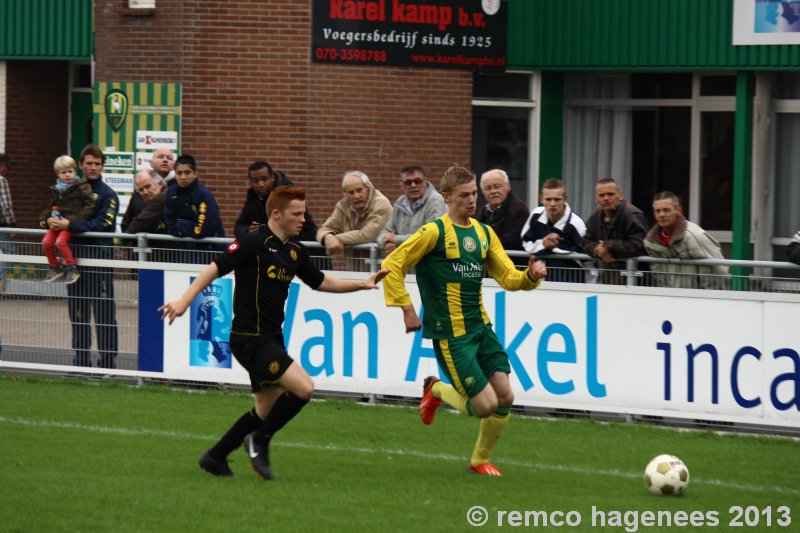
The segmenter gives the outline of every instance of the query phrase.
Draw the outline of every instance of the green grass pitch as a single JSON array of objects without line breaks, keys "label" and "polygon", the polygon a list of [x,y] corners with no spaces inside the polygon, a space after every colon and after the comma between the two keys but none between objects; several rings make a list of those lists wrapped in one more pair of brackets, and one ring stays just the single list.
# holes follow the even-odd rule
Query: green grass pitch
[{"label": "green grass pitch", "polygon": [[[263,482],[251,471],[243,450],[232,454],[233,478],[218,479],[200,470],[195,461],[253,402],[244,392],[174,389],[159,384],[136,388],[125,384],[0,373],[0,531],[388,531],[476,531],[502,528],[550,531],[800,531],[800,441],[790,438],[675,430],[648,425],[513,416],[492,458],[505,477],[486,478],[465,472],[479,421],[442,409],[431,427],[420,424],[414,407],[364,404],[342,400],[314,401],[274,439],[271,457],[276,480]],[[662,497],[649,494],[642,479],[645,463],[662,452],[677,455],[688,465],[692,477],[686,496]],[[669,528],[632,523],[634,512],[649,511],[672,517],[686,515],[686,526]],[[525,511],[543,511],[549,521],[571,511],[582,519],[579,527],[546,525],[530,513],[524,527]],[[489,521],[479,528],[469,525],[466,514],[476,505],[485,508]],[[709,512],[717,513],[718,526],[708,526]],[[742,527],[730,527],[737,514],[740,506]],[[703,517],[704,525],[690,523],[690,516]],[[469,516],[481,518],[479,509]]]}]

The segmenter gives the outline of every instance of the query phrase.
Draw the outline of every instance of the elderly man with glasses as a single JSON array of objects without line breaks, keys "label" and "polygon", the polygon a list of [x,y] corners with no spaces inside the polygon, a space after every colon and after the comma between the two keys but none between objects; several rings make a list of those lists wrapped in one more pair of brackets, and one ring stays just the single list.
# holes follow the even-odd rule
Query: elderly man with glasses
[{"label": "elderly man with glasses", "polygon": [[400,172],[402,186],[404,193],[395,200],[392,216],[378,236],[377,241],[387,252],[391,252],[411,236],[418,228],[440,216],[446,212],[446,206],[442,197],[427,179],[424,168],[417,165],[411,165],[403,168]]}]

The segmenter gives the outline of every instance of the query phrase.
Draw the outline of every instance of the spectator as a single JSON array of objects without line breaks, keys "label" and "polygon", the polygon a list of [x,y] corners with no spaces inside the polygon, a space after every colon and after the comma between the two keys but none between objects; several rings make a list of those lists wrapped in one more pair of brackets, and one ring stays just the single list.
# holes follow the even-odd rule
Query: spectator
[{"label": "spectator", "polygon": [[[267,161],[256,161],[248,169],[250,184],[244,206],[235,224],[234,232],[236,237],[240,238],[248,232],[257,229],[260,225],[267,224],[266,203],[271,193],[277,186],[289,186],[294,184],[283,173],[274,169]],[[301,241],[315,241],[317,228],[310,213],[306,211],[303,227],[297,239]]]},{"label": "spectator", "polygon": [[[154,179],[161,182],[165,189],[174,179],[174,163],[175,159],[172,150],[168,148],[159,148],[153,153],[153,157],[150,162],[151,169],[144,171],[149,173]],[[126,227],[134,217],[139,215],[147,202],[143,201],[136,185],[121,223],[122,232],[137,233],[132,231],[126,231]]]},{"label": "spectator", "polygon": [[420,166],[412,165],[403,168],[400,172],[401,181],[404,192],[395,202],[390,219],[378,235],[376,242],[388,252],[392,251],[406,240],[421,226],[433,220],[446,212],[446,206],[442,197],[427,179],[424,169]]},{"label": "spectator", "polygon": [[[523,250],[521,234],[530,212],[528,207],[513,194],[508,176],[504,170],[494,169],[481,174],[480,186],[486,202],[478,218],[479,221],[489,225],[493,228],[505,250]],[[515,264],[526,265],[528,259],[516,257],[511,257]]]},{"label": "spectator", "polygon": [[121,224],[121,230],[125,233],[156,233],[161,234],[166,233],[166,226],[163,216],[165,193],[165,182],[158,173],[154,175],[148,171],[144,170],[136,174],[134,182],[137,195],[132,198]]},{"label": "spectator", "polygon": [[[195,239],[210,237],[225,237],[224,229],[217,204],[212,194],[198,179],[196,160],[190,155],[183,154],[177,158],[175,166],[175,181],[167,188],[164,206],[164,218],[168,233],[176,237],[191,237]],[[221,251],[222,245],[211,244],[179,243],[177,247],[187,250]],[[207,262],[205,257],[184,255],[183,260],[187,262]]]},{"label": "spectator", "polygon": [[795,233],[791,243],[788,246],[787,250],[788,260],[796,264],[800,264],[800,231]]},{"label": "spectator", "polygon": [[622,285],[627,284],[619,272],[626,269],[625,259],[645,255],[643,240],[648,231],[647,219],[642,211],[625,200],[623,194],[614,178],[606,178],[597,181],[595,198],[599,207],[587,221],[585,234],[581,244],[584,253],[597,258],[598,274],[597,282]]},{"label": "spectator", "polygon": [[[40,227],[47,228],[47,218],[55,217],[59,219],[63,218],[71,221],[77,219],[85,219],[91,216],[95,207],[92,188],[85,177],[77,179],[77,165],[71,157],[63,155],[54,160],[54,168],[57,178],[55,185],[52,189],[52,195],[49,207],[44,210],[40,216]],[[68,229],[60,230],[49,227],[42,241],[42,245],[49,264],[49,273],[44,281],[51,282],[64,277],[67,284],[75,283],[80,277],[73,254],[69,246],[69,241],[73,235]],[[64,265],[63,271],[56,254],[56,248],[60,252]]]},{"label": "spectator", "polygon": [[[317,233],[317,239],[326,249],[327,254],[333,256],[344,255],[351,260],[358,255],[350,251],[345,255],[345,249],[355,245],[373,242],[392,214],[392,206],[389,200],[373,186],[365,173],[358,171],[348,171],[344,176],[342,182],[343,197],[336,205],[333,212]],[[347,268],[359,270],[353,260],[347,262]]]},{"label": "spectator", "polygon": [[[700,227],[686,219],[683,215],[679,199],[674,193],[667,191],[656,194],[653,201],[653,209],[656,222],[645,237],[644,244],[647,254],[653,257],[683,259],[724,259],[718,242]],[[666,287],[718,289],[724,288],[729,275],[728,267],[722,265],[704,266],[674,263],[653,263],[650,267],[657,285]]]},{"label": "spectator", "polygon": [[[11,254],[15,253],[15,247],[12,238],[12,234],[2,228],[15,228],[16,224],[8,182],[5,176],[9,169],[10,165],[10,159],[5,153],[0,153],[0,250],[5,254]],[[4,292],[5,280],[7,269],[6,263],[0,261],[0,293]]]},{"label": "spectator", "polygon": [[[94,317],[99,355],[98,368],[115,368],[118,345],[115,300],[112,269],[105,267],[85,267],[78,282],[67,286],[69,316],[72,324],[72,346],[75,351],[75,358],[73,362],[76,366],[91,366],[91,355],[92,337],[91,332],[92,312]],[[90,144],[82,150],[79,160],[79,168],[88,181],[95,197],[95,208],[90,218],[71,220],[53,217],[46,219],[50,228],[69,231],[74,234],[89,232],[105,232],[114,233],[118,208],[118,197],[110,187],[102,181],[102,173],[105,156],[98,146]],[[72,239],[74,256],[81,258],[113,259],[113,244],[111,239],[77,238]]]},{"label": "spectator", "polygon": [[[542,205],[533,210],[522,231],[522,241],[524,249],[536,256],[581,252],[580,243],[586,231],[585,223],[578,215],[571,211],[565,187],[561,180],[548,179],[543,184],[540,198]],[[567,282],[583,282],[584,278],[581,262],[571,259],[549,258],[545,260],[548,273],[548,280]]]},{"label": "spectator", "polygon": [[159,148],[154,153],[150,163],[151,167],[150,173],[154,176],[160,176],[165,183],[166,187],[170,185],[175,176],[174,170],[175,164],[175,157],[171,149],[167,148]]}]

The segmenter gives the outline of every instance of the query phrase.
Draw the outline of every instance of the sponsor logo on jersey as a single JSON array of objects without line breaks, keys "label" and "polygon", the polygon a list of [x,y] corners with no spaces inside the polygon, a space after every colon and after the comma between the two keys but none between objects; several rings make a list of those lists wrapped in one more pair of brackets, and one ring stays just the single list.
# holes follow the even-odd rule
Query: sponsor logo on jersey
[{"label": "sponsor logo on jersey", "polygon": [[289,275],[284,268],[279,268],[274,265],[270,265],[267,270],[267,277],[271,279],[276,279],[280,281],[291,282],[294,276]]},{"label": "sponsor logo on jersey", "polygon": [[474,252],[476,248],[476,244],[475,240],[471,237],[469,236],[465,236],[462,241],[462,245],[464,249],[468,252]]},{"label": "sponsor logo on jersey", "polygon": [[233,253],[237,251],[239,249],[239,245],[238,241],[233,241],[228,247],[228,251],[229,253]]},{"label": "sponsor logo on jersey", "polygon": [[478,278],[482,277],[483,273],[483,266],[479,263],[462,263],[454,262],[451,264],[454,272],[460,273],[462,278]]}]

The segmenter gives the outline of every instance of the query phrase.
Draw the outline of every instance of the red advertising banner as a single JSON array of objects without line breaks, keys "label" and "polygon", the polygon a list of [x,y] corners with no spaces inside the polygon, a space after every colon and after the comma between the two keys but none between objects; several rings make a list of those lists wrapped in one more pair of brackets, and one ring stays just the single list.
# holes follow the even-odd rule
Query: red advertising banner
[{"label": "red advertising banner", "polygon": [[488,71],[503,71],[506,65],[507,3],[500,0],[314,0],[312,31],[312,62],[418,67],[452,68]]}]

